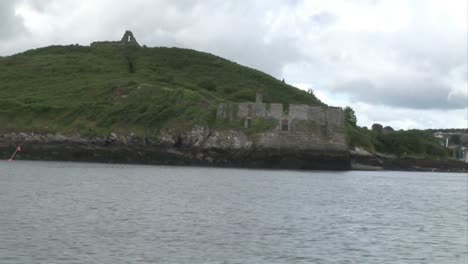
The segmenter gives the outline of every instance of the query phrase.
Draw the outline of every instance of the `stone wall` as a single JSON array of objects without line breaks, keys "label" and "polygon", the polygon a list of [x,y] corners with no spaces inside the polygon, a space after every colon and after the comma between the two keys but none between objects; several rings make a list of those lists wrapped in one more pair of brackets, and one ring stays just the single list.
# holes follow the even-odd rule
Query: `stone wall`
[{"label": "stone wall", "polygon": [[288,118],[292,120],[294,119],[301,120],[309,120],[308,113],[308,112],[312,107],[305,105],[299,105],[291,104],[290,103],[289,108]]},{"label": "stone wall", "polygon": [[229,104],[223,103],[218,106],[217,111],[217,119],[227,119],[231,121],[235,120],[253,118],[271,118],[279,122],[283,120],[296,121],[313,121],[323,126],[331,125],[340,127],[344,125],[344,113],[342,109],[334,107],[324,108],[316,106],[312,106],[295,104],[290,104],[288,113],[285,111],[282,104],[274,103],[270,104],[262,103],[233,103]]},{"label": "stone wall", "polygon": [[344,124],[344,113],[341,108],[331,107],[325,108],[317,106],[312,106],[297,104],[291,104],[285,109],[282,104],[274,103],[270,104],[255,102],[257,103],[240,103],[220,104],[217,110],[217,118],[230,121],[239,120],[244,120],[245,128],[248,129],[249,124],[248,120],[259,118],[273,119],[277,125],[274,129],[248,137],[249,145],[260,148],[318,150],[342,150],[347,149]]},{"label": "stone wall", "polygon": [[280,120],[283,116],[283,105],[281,104],[275,103],[271,103],[267,109],[267,116],[276,120]]}]

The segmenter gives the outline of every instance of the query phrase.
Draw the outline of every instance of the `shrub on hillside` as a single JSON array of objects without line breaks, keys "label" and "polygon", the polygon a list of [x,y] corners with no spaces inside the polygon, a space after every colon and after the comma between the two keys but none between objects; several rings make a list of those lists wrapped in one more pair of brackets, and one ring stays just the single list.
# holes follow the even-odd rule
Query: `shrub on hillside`
[{"label": "shrub on hillside", "polygon": [[209,80],[204,80],[200,82],[199,81],[198,86],[209,91],[216,91],[216,85],[213,81]]}]

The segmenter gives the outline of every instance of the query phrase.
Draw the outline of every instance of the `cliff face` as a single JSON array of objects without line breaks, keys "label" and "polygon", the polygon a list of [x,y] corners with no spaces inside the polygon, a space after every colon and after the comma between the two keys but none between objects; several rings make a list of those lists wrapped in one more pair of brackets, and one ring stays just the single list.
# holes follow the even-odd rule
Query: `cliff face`
[{"label": "cliff face", "polygon": [[[85,138],[78,136],[67,136],[56,134],[10,133],[0,136],[0,154],[2,159],[7,159],[17,145],[21,145],[23,150],[17,157],[22,159],[108,162],[117,162],[151,164],[218,166],[256,168],[301,169],[322,169],[345,170],[350,169],[349,155],[347,149],[330,143],[322,148],[317,147],[313,148],[307,147],[314,145],[310,138],[303,136],[279,132],[258,133],[249,135],[241,131],[229,130],[219,131],[200,126],[196,126],[185,133],[175,135],[168,132],[152,137],[123,136],[114,134],[108,137]],[[300,147],[291,148],[292,141]]]}]

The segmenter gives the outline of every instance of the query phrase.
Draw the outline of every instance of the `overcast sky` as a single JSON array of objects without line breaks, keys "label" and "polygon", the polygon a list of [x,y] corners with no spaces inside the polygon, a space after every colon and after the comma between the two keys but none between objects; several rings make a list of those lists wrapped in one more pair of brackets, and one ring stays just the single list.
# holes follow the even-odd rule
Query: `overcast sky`
[{"label": "overcast sky", "polygon": [[467,0],[274,0],[245,1],[211,0],[79,0],[0,0],[0,57],[30,49],[55,44],[75,44],[87,45],[94,40],[118,40],[126,29],[132,30],[139,43],[154,46],[184,47],[209,52],[263,71],[302,89],[313,89],[318,97],[328,105],[353,107],[357,113],[359,126],[368,126],[379,123],[399,129],[422,128],[466,128],[468,124],[468,85]]}]

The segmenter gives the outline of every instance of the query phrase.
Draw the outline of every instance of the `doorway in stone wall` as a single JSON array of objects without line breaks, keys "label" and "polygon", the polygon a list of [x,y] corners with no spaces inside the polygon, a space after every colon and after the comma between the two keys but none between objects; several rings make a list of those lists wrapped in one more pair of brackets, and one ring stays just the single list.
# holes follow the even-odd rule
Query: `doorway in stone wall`
[{"label": "doorway in stone wall", "polygon": [[281,123],[281,130],[284,131],[289,131],[289,123],[287,119],[283,119]]},{"label": "doorway in stone wall", "polygon": [[245,127],[246,129],[250,129],[252,125],[252,121],[249,117],[248,119],[246,119],[245,123]]}]

